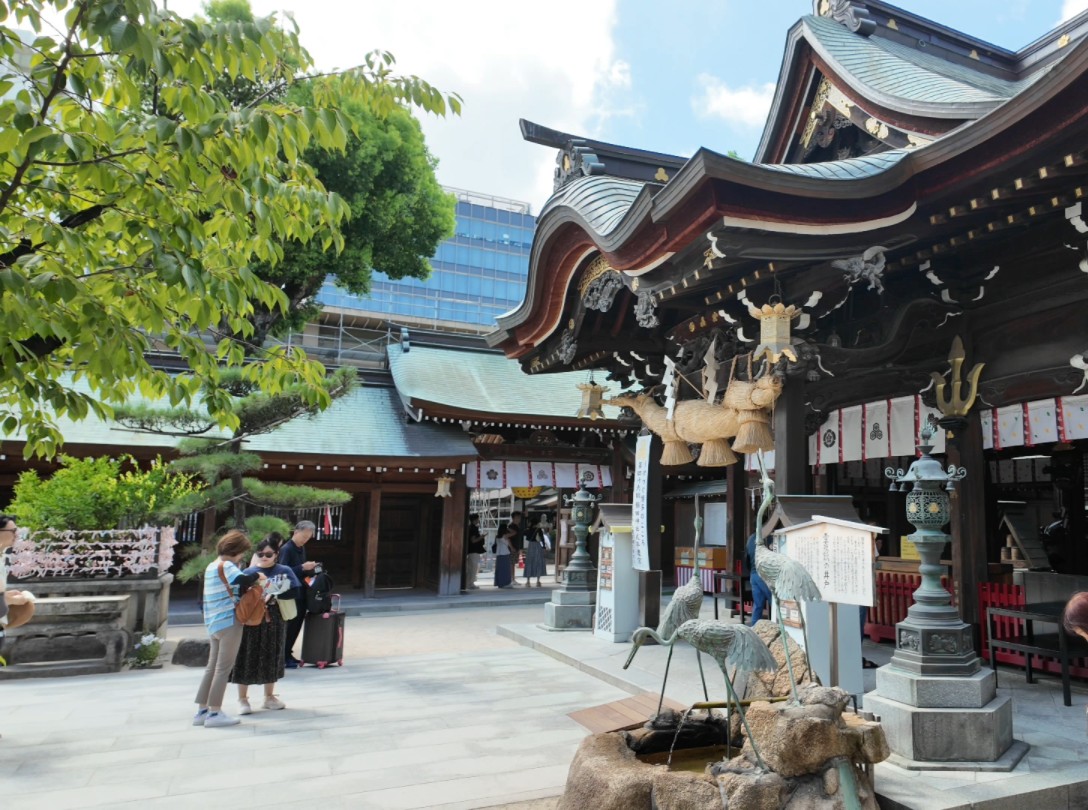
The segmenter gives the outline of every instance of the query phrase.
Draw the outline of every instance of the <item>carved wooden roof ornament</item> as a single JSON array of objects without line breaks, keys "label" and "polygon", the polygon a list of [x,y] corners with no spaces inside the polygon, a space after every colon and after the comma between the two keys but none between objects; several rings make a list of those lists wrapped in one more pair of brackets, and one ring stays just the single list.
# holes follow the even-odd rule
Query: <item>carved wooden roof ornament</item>
[{"label": "carved wooden roof ornament", "polygon": [[845,278],[851,285],[863,280],[868,281],[868,289],[883,293],[882,277],[885,267],[885,246],[874,246],[864,251],[861,255],[831,262],[832,267],[844,271]]},{"label": "carved wooden roof ornament", "polygon": [[1076,394],[1088,386],[1088,349],[1080,354],[1072,356],[1069,361],[1070,366],[1083,372],[1084,377],[1080,384],[1072,393]]},{"label": "carved wooden roof ornament", "polygon": [[828,17],[844,25],[850,30],[863,36],[870,36],[876,29],[877,23],[872,17],[869,11],[863,4],[846,0],[814,0],[814,12],[817,16]]},{"label": "carved wooden roof ornament", "polygon": [[583,139],[571,139],[564,146],[557,155],[556,166],[554,173],[554,190],[557,191],[568,183],[578,178],[592,175],[603,174],[605,168],[604,164],[586,143]]},{"label": "carved wooden roof ornament", "polygon": [[598,255],[588,265],[582,275],[579,285],[579,290],[584,306],[588,309],[605,312],[611,308],[616,295],[624,286],[622,278],[619,273],[612,268],[602,256]]},{"label": "carved wooden roof ornament", "polygon": [[653,328],[659,325],[659,319],[656,314],[657,300],[651,291],[647,290],[639,291],[635,308],[635,312],[636,320],[639,326],[645,328]]}]

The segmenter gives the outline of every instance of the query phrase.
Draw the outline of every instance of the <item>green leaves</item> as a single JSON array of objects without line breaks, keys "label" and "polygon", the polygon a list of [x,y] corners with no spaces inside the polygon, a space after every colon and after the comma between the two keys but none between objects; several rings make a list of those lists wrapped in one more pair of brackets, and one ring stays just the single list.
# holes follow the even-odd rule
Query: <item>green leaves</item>
[{"label": "green leaves", "polygon": [[[238,341],[254,333],[254,312],[284,314],[291,302],[283,290],[248,269],[280,265],[288,244],[341,247],[348,204],[323,186],[312,166],[301,159],[314,144],[335,153],[348,147],[357,125],[341,111],[350,107],[389,115],[408,102],[434,112],[453,102],[419,79],[394,77],[390,55],[376,57],[337,82],[325,78],[304,104],[288,100],[287,90],[312,67],[292,25],[283,29],[274,18],[255,19],[228,1],[213,22],[185,19],[149,0],[21,0],[0,12],[0,432],[26,441],[25,453],[51,456],[62,443],[55,419],[107,413],[137,392],[178,405],[203,404],[213,422],[229,430],[240,424],[229,397],[213,392],[225,365],[243,365],[252,384],[272,394],[302,385],[307,408],[327,405],[323,367],[297,352],[263,351],[247,358]],[[149,365],[146,353],[151,349],[176,351],[189,370],[170,375]],[[214,329],[234,337],[210,352],[201,334]]]}]

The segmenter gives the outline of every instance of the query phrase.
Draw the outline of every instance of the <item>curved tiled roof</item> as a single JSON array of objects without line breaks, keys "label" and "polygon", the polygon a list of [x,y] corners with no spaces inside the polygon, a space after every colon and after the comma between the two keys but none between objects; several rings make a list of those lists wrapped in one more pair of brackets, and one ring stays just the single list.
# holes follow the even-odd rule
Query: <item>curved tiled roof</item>
[{"label": "curved tiled roof", "polygon": [[592,175],[577,179],[562,188],[551,197],[541,211],[538,221],[554,209],[565,206],[576,212],[594,232],[605,237],[618,226],[640,192],[647,184],[640,181],[601,175]]},{"label": "curved tiled roof", "polygon": [[834,20],[813,16],[807,16],[801,19],[805,36],[815,50],[842,74],[844,79],[850,80],[867,89],[898,100],[906,107],[913,104],[938,105],[970,105],[983,108],[994,107],[1012,98],[1047,72],[1041,69],[1023,80],[1008,80],[881,37],[859,36]]},{"label": "curved tiled roof", "polygon": [[914,150],[896,149],[881,153],[842,160],[808,164],[754,164],[766,169],[801,176],[832,180],[853,180],[877,175],[895,166]]},{"label": "curved tiled roof", "polygon": [[[574,418],[581,404],[581,393],[575,386],[588,381],[588,372],[566,372],[543,375],[526,375],[519,363],[496,352],[481,352],[413,346],[406,352],[399,345],[391,344],[388,349],[389,364],[398,390],[403,398],[440,404],[453,409],[493,415],[497,418],[516,416],[560,418]],[[618,418],[619,409],[606,405],[609,418]],[[616,394],[616,387],[612,384],[610,394]]]}]

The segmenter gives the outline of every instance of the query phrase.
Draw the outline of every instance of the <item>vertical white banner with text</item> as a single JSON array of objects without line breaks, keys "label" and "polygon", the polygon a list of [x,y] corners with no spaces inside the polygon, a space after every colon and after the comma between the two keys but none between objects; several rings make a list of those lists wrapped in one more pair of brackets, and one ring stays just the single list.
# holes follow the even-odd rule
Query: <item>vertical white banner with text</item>
[{"label": "vertical white banner with text", "polygon": [[650,571],[650,562],[648,544],[648,483],[652,435],[638,437],[636,446],[634,479],[632,497],[632,539],[633,543],[632,556],[632,563],[635,570]]}]

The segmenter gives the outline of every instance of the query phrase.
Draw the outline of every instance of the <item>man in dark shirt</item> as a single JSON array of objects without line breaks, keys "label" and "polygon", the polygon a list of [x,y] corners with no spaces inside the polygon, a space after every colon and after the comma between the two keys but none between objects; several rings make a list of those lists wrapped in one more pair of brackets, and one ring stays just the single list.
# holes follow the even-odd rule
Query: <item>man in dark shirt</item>
[{"label": "man in dark shirt", "polygon": [[[278,560],[280,564],[291,568],[301,583],[305,577],[311,573],[317,563],[307,560],[305,545],[315,535],[316,527],[312,521],[301,521],[295,526],[291,539],[281,547]],[[299,591],[296,599],[298,611],[296,617],[286,622],[285,666],[289,668],[297,668],[300,662],[293,656],[293,648],[301,631],[306,612],[305,585]]]}]

